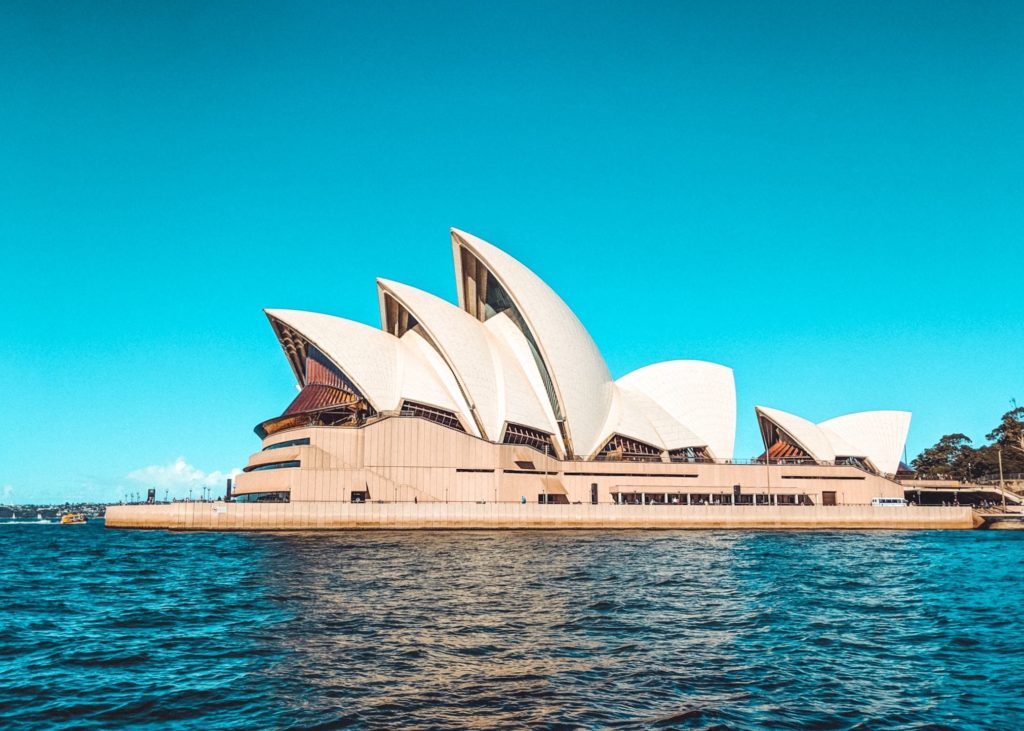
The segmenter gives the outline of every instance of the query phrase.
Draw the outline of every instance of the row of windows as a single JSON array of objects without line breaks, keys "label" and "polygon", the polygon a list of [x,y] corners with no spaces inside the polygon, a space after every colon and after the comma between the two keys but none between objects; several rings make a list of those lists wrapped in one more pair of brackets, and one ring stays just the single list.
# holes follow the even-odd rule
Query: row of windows
[{"label": "row of windows", "polygon": [[669,458],[671,462],[697,462],[710,461],[706,449],[699,447],[691,447],[687,448],[669,450]]},{"label": "row of windows", "polygon": [[528,427],[510,422],[507,425],[503,439],[503,443],[527,446],[546,454],[552,453],[550,434]]},{"label": "row of windows", "polygon": [[675,493],[643,492],[616,492],[610,493],[613,502],[617,504],[638,505],[763,505],[813,505],[813,500],[807,495],[752,493]]},{"label": "row of windows", "polygon": [[300,460],[288,460],[286,461],[274,462],[245,468],[244,472],[252,472],[290,468],[296,468],[300,467]]},{"label": "row of windows", "polygon": [[562,474],[566,476],[586,476],[609,477],[631,477],[654,478],[666,477],[671,478],[696,478],[700,475],[696,473],[654,473],[650,474],[646,473],[608,472],[584,472],[566,471]]},{"label": "row of windows", "polygon": [[782,479],[793,479],[816,480],[862,480],[867,479],[863,476],[843,476],[821,475],[782,475]]},{"label": "row of windows", "polygon": [[600,460],[646,461],[661,461],[661,449],[616,433],[603,448],[596,458]]},{"label": "row of windows", "polygon": [[410,401],[404,401],[401,408],[401,416],[406,417],[416,417],[423,418],[450,428],[463,432],[465,431],[461,423],[453,412]]},{"label": "row of windows", "polygon": [[273,492],[262,492],[250,493],[234,496],[234,502],[245,503],[286,503],[290,502],[290,493],[287,491],[277,491]]},{"label": "row of windows", "polygon": [[264,447],[263,451],[288,447],[291,446],[295,446],[310,445],[310,438],[306,437],[307,438],[299,438],[285,441],[269,445]]}]

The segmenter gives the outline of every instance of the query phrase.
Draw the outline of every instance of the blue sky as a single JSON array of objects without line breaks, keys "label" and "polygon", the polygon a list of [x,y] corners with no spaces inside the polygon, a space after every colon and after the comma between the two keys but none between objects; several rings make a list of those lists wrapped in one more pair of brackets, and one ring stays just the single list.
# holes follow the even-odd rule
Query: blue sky
[{"label": "blue sky", "polygon": [[703,358],[735,368],[739,406],[738,457],[759,452],[754,403],[776,406],[818,420],[855,410],[893,408],[913,410],[910,456],[952,430],[982,440],[1014,396],[1024,402],[1024,253],[1024,4],[1007,2],[747,3],[56,3],[10,2],[0,7],[0,243],[4,323],[0,343],[0,502],[110,498],[155,484],[181,495],[238,467],[260,446],[251,427],[282,411],[294,394],[291,374],[260,308],[308,308],[377,324],[375,276],[396,279],[455,299],[447,228],[455,225],[502,246],[545,278],[579,314],[617,376],[655,360]]}]

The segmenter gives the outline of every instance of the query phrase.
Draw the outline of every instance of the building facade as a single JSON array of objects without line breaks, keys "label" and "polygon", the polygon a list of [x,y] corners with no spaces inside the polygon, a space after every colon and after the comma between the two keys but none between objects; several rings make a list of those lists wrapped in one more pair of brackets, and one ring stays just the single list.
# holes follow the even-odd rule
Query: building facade
[{"label": "building facade", "polygon": [[237,502],[590,503],[691,505],[722,504],[869,504],[873,497],[901,497],[904,489],[894,480],[910,420],[909,412],[879,411],[848,415],[817,424],[776,409],[756,407],[766,453],[746,462],[734,459],[736,402],[733,372],[725,366],[694,360],[663,361],[614,379],[591,336],[562,299],[529,269],[499,248],[454,228],[451,233],[458,297],[457,305],[406,285],[382,279],[377,281],[381,324],[379,328],[328,315],[290,310],[265,311],[294,374],[300,392],[282,414],[255,427],[263,443],[234,482],[231,496]]}]

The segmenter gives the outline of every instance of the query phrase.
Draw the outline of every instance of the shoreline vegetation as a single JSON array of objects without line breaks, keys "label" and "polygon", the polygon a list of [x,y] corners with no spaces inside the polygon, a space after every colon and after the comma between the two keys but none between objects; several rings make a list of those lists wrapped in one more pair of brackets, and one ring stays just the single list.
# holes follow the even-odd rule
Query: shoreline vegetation
[{"label": "shoreline vegetation", "polygon": [[55,520],[68,513],[80,513],[91,519],[103,518],[108,506],[119,503],[79,502],[66,502],[64,503],[28,504],[0,505],[0,521],[49,520]]},{"label": "shoreline vegetation", "polygon": [[933,479],[956,480],[962,482],[994,482],[1002,476],[1005,480],[1024,480],[1024,407],[1017,406],[1016,399],[1011,399],[1013,408],[1002,415],[999,424],[985,435],[989,443],[975,447],[972,440],[963,433],[953,433],[942,436],[934,446],[924,449],[909,465],[920,479]]}]

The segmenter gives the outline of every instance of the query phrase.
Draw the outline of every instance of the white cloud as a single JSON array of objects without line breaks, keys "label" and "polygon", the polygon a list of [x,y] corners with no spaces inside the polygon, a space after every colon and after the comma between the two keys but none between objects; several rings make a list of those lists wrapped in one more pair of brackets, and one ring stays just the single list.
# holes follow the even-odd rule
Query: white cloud
[{"label": "white cloud", "polygon": [[5,484],[2,489],[3,499],[5,502],[9,502],[14,489],[11,484]]},{"label": "white cloud", "polygon": [[141,483],[148,487],[153,487],[170,490],[174,490],[182,488],[223,487],[228,477],[233,478],[242,471],[236,468],[226,472],[218,470],[210,472],[205,472],[191,465],[182,457],[178,457],[173,463],[166,465],[152,465],[134,470],[127,475],[128,479]]}]

